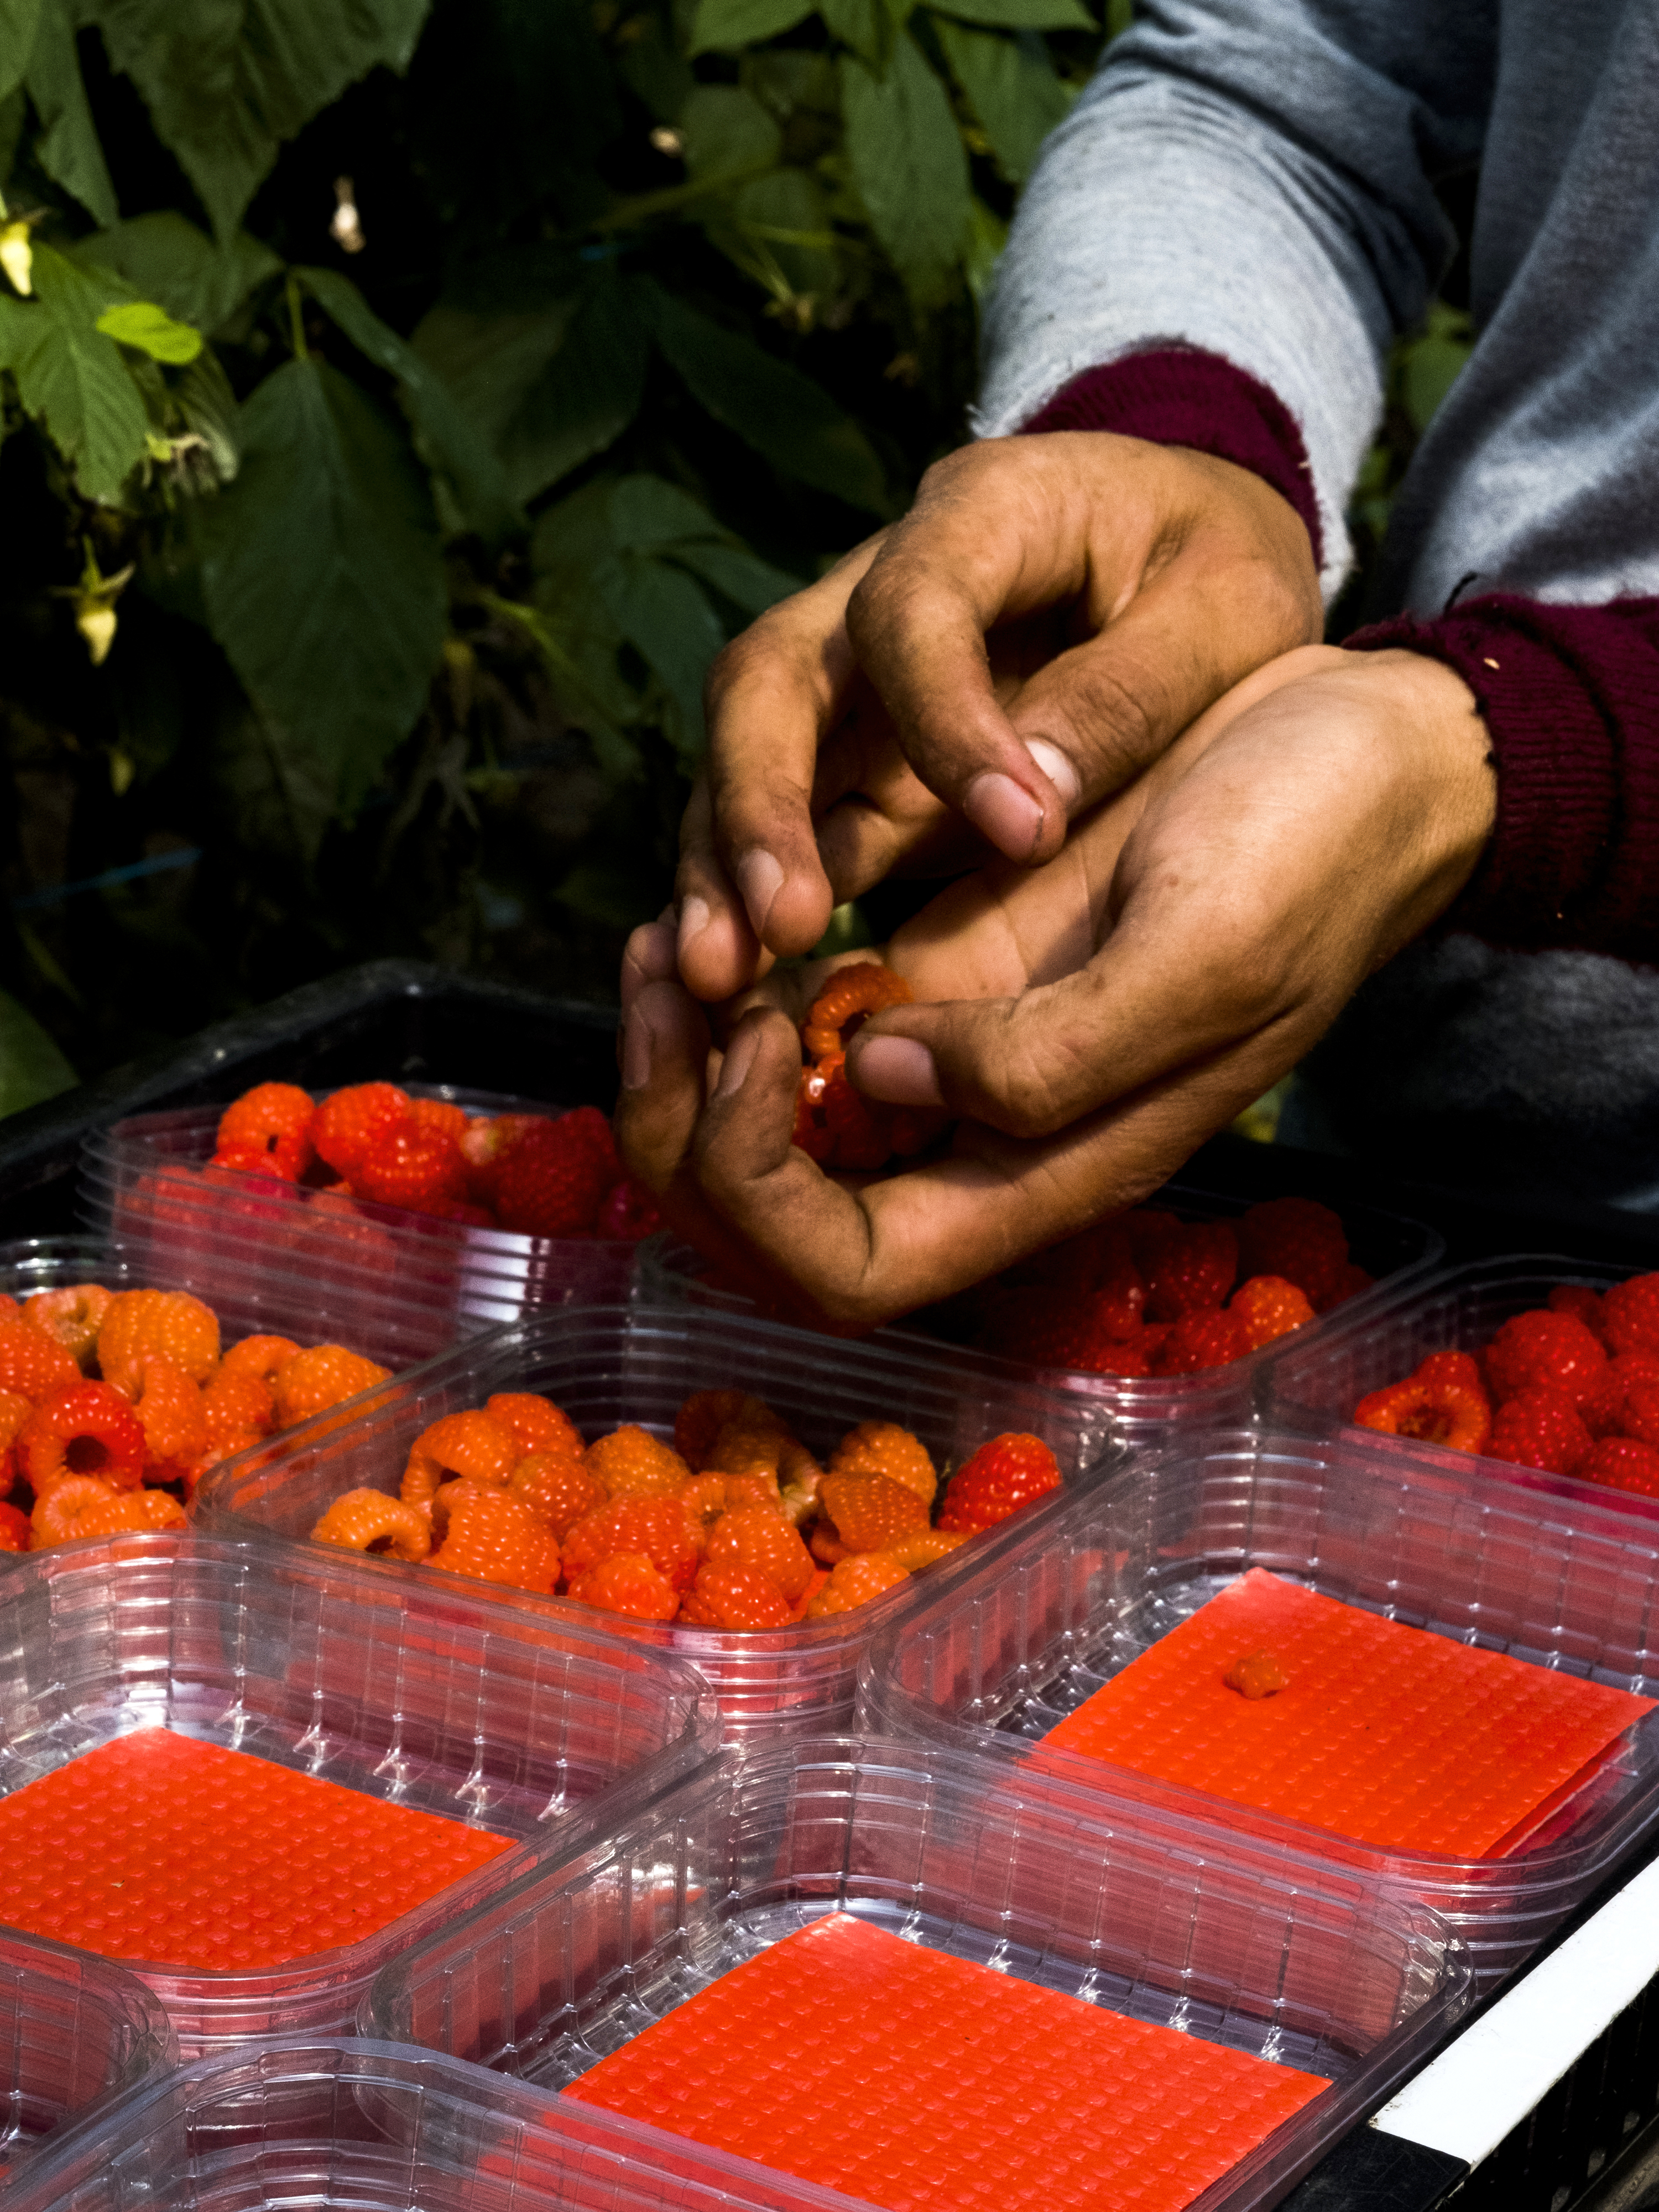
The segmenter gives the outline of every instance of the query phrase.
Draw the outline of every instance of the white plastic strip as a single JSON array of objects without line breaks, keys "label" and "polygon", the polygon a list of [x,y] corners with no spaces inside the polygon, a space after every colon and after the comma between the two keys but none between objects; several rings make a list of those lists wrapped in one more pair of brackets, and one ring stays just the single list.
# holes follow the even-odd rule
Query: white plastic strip
[{"label": "white plastic strip", "polygon": [[1612,2021],[1659,1972],[1659,1862],[1645,1869],[1565,1943],[1520,1981],[1376,2114],[1372,2124],[1380,2130],[1453,2155],[1474,2166],[1499,2144]]}]

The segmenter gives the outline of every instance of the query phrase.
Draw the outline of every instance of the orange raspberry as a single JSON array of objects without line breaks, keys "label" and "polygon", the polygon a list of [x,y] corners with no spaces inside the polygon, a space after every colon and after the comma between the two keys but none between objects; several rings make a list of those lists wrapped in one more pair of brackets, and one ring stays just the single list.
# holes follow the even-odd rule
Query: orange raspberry
[{"label": "orange raspberry", "polygon": [[908,1571],[886,1553],[867,1553],[842,1560],[831,1571],[827,1583],[807,1606],[808,1620],[826,1618],[854,1610],[908,1580]]},{"label": "orange raspberry", "polygon": [[29,1400],[19,1393],[0,1389],[0,1494],[9,1489],[18,1473],[14,1446],[17,1433],[33,1409]]},{"label": "orange raspberry", "polygon": [[180,1479],[186,1467],[209,1449],[210,1435],[200,1390],[192,1380],[164,1356],[152,1352],[143,1356],[137,1368],[137,1389],[133,1405],[144,1433],[149,1480],[165,1481]]},{"label": "orange raspberry", "polygon": [[486,1402],[483,1412],[511,1432],[520,1455],[540,1455],[580,1460],[585,1449],[581,1436],[568,1416],[551,1401],[530,1392],[495,1393]]},{"label": "orange raspberry", "polygon": [[29,1325],[46,1331],[84,1368],[91,1356],[111,1300],[111,1292],[99,1285],[89,1283],[31,1295],[21,1309],[22,1318]]},{"label": "orange raspberry", "polygon": [[199,1386],[207,1380],[220,1363],[220,1333],[216,1316],[199,1300],[185,1292],[140,1290],[116,1293],[112,1298],[97,1339],[97,1357],[104,1379],[130,1397],[137,1394],[139,1362],[144,1353],[159,1353]]},{"label": "orange raspberry", "polygon": [[639,1426],[629,1424],[597,1440],[586,1449],[585,1465],[601,1483],[611,1498],[677,1495],[691,1474],[679,1454]]},{"label": "orange raspberry", "polygon": [[416,1509],[372,1488],[357,1488],[336,1498],[310,1532],[312,1540],[368,1553],[386,1553],[412,1563],[425,1559],[430,1549],[430,1536],[424,1516]]},{"label": "orange raspberry", "polygon": [[[831,1522],[823,1520],[814,1527],[810,1540],[810,1548],[814,1558],[827,1568],[854,1555],[848,1546],[841,1541]],[[902,1540],[896,1537],[895,1543]]]},{"label": "orange raspberry", "polygon": [[460,1138],[471,1124],[465,1110],[458,1104],[436,1099],[412,1098],[410,1102],[409,1115],[413,1126],[429,1133],[436,1133],[459,1150]]},{"label": "orange raspberry", "polygon": [[161,1490],[143,1489],[119,1491],[92,1476],[70,1476],[58,1483],[36,1502],[31,1516],[32,1549],[43,1549],[80,1539],[185,1526],[187,1518],[178,1501]]},{"label": "orange raspberry", "polygon": [[287,1338],[270,1334],[246,1337],[226,1350],[221,1364],[221,1374],[251,1375],[270,1384],[283,1368],[300,1355],[301,1346]]},{"label": "orange raspberry", "polygon": [[648,1556],[655,1570],[678,1590],[689,1586],[698,1570],[698,1550],[686,1522],[681,1501],[676,1498],[627,1498],[613,1501],[572,1525],[564,1541],[565,1570],[573,1577],[589,1571],[602,1560],[617,1554]]},{"label": "orange raspberry", "polygon": [[207,1428],[209,1447],[224,1453],[244,1448],[270,1434],[276,1426],[275,1399],[270,1386],[255,1373],[234,1370],[225,1362],[201,1391],[202,1408]]},{"label": "orange raspberry", "polygon": [[440,1485],[461,1478],[490,1488],[505,1489],[520,1455],[510,1431],[483,1412],[471,1411],[444,1416],[424,1430],[412,1446],[402,1479],[401,1495],[405,1503],[416,1505],[428,1504]]},{"label": "orange raspberry", "polygon": [[219,1155],[237,1154],[236,1165],[245,1165],[251,1155],[262,1172],[296,1182],[311,1165],[313,1156],[313,1129],[316,1110],[309,1094],[292,1085],[270,1082],[252,1088],[226,1109],[218,1124],[216,1151]]},{"label": "orange raspberry", "polygon": [[16,1469],[33,1485],[38,1497],[64,1479],[86,1475],[96,1478],[111,1489],[136,1489],[142,1480],[147,1455],[145,1433],[139,1418],[121,1395],[104,1382],[82,1381],[48,1394],[21,1425],[15,1433]]},{"label": "orange raspberry", "polygon": [[300,1352],[275,1373],[272,1386],[279,1426],[289,1428],[391,1379],[391,1370],[337,1345],[326,1343]]},{"label": "orange raspberry", "polygon": [[442,1544],[431,1554],[431,1565],[477,1579],[544,1594],[551,1592],[560,1571],[560,1548],[551,1534],[523,1502],[503,1490],[471,1488],[471,1495],[454,1498]]},{"label": "orange raspberry", "polygon": [[685,1399],[676,1415],[673,1443],[694,1474],[702,1474],[723,1428],[738,1418],[745,1405],[760,1402],[749,1400],[744,1392],[730,1389],[698,1391]]},{"label": "orange raspberry", "polygon": [[772,1475],[777,1484],[787,1484],[798,1490],[815,1492],[823,1474],[811,1452],[763,1402],[753,1398],[745,1401],[744,1408],[722,1429],[705,1459],[705,1471],[734,1475]]},{"label": "orange raspberry", "polygon": [[587,1472],[581,1461],[549,1453],[529,1453],[516,1462],[508,1484],[509,1493],[522,1499],[562,1542],[574,1525],[606,1504],[604,1486]]},{"label": "orange raspberry", "polygon": [[931,1506],[938,1488],[938,1474],[928,1453],[914,1433],[890,1421],[865,1421],[849,1431],[835,1449],[829,1468],[835,1474],[884,1475],[915,1492],[925,1506]]},{"label": "orange raspberry", "polygon": [[874,962],[862,962],[845,966],[834,974],[813,1003],[802,1032],[806,1053],[815,1060],[845,1053],[848,1041],[867,1015],[886,1007],[911,1002],[913,994],[908,981],[895,971]]},{"label": "orange raspberry", "polygon": [[791,1607],[791,1622],[798,1623],[808,1617],[812,1602],[829,1583],[830,1570],[825,1567],[816,1567],[811,1580]]},{"label": "orange raspberry", "polygon": [[19,1395],[33,1404],[53,1390],[73,1385],[82,1379],[77,1362],[52,1336],[21,1321],[0,1324],[0,1391]]},{"label": "orange raspberry", "polygon": [[641,1554],[615,1554],[600,1562],[569,1586],[568,1595],[576,1601],[644,1620],[665,1623],[674,1620],[680,1610],[680,1598],[675,1589],[657,1571],[648,1557]]},{"label": "orange raspberry", "polygon": [[694,1589],[682,1600],[682,1618],[690,1623],[730,1631],[756,1631],[787,1626],[791,1622],[791,1607],[774,1581],[746,1566],[710,1564],[700,1569]]},{"label": "orange raspberry", "polygon": [[879,1552],[904,1534],[928,1525],[928,1510],[915,1491],[886,1475],[829,1474],[821,1486],[823,1503],[839,1540],[851,1553]]},{"label": "orange raspberry", "polygon": [[799,1532],[780,1515],[763,1508],[751,1508],[726,1513],[716,1523],[708,1540],[707,1559],[709,1566],[738,1566],[764,1575],[790,1601],[798,1599],[814,1573],[813,1559]]},{"label": "orange raspberry", "polygon": [[0,1551],[14,1553],[27,1553],[31,1547],[32,1532],[28,1516],[17,1507],[9,1504],[0,1504]]},{"label": "orange raspberry", "polygon": [[977,1532],[963,1529],[952,1530],[935,1527],[919,1529],[905,1535],[884,1548],[880,1556],[890,1559],[909,1572],[933,1564],[970,1540],[971,1534]]},{"label": "orange raspberry", "polygon": [[411,1103],[405,1093],[389,1083],[369,1083],[345,1087],[330,1096],[317,1110],[311,1136],[317,1152],[338,1176],[349,1179],[355,1175],[369,1149],[381,1138],[404,1127],[410,1118]]},{"label": "orange raspberry", "polygon": [[708,1535],[727,1507],[727,1477],[717,1475],[701,1475],[684,1486],[680,1494],[681,1507],[692,1537],[700,1549],[705,1547]]},{"label": "orange raspberry", "polygon": [[1241,1285],[1231,1298],[1228,1310],[1243,1320],[1247,1350],[1254,1351],[1315,1319],[1314,1308],[1304,1291],[1284,1277],[1256,1274]]},{"label": "orange raspberry", "polygon": [[437,1131],[425,1130],[412,1123],[380,1137],[366,1152],[350,1176],[350,1189],[358,1199],[420,1212],[438,1212],[466,1201],[466,1182],[460,1155],[452,1142]]}]

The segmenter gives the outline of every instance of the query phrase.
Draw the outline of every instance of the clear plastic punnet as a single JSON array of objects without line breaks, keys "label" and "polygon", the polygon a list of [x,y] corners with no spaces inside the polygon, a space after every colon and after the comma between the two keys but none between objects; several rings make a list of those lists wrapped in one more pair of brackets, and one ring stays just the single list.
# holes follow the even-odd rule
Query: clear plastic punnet
[{"label": "clear plastic punnet", "polygon": [[[1322,2076],[1331,2085],[1194,2202],[1194,2212],[1238,2212],[1273,2203],[1328,2142],[1376,2105],[1460,2015],[1469,1990],[1468,1959],[1435,1915],[1418,1904],[1272,1849],[1224,1852],[1176,1815],[1078,1790],[1006,1765],[880,1738],[823,1737],[729,1747],[720,1761],[550,1878],[525,1881],[383,1971],[359,2015],[364,2034],[426,2045],[556,2089],[730,1970],[823,1915],[844,1912],[916,1943],[1119,2013]],[[651,2141],[706,2158],[679,2137],[645,2130]]]},{"label": "clear plastic punnet", "polygon": [[119,1966],[15,1930],[0,1930],[0,2185],[9,2197],[21,2173],[48,2145],[99,2117],[123,2093],[165,2072],[176,2060],[176,2043],[164,2008],[143,1983]]},{"label": "clear plastic punnet", "polygon": [[[1039,1544],[1015,1544],[958,1588],[949,1607],[922,1601],[872,1645],[860,1679],[861,1707],[872,1727],[1027,1766],[1035,1746],[1065,1716],[1233,1579],[1255,1566],[1385,1618],[1638,1694],[1659,1694],[1659,1536],[1589,1498],[1549,1500],[1492,1485],[1478,1462],[1381,1452],[1352,1430],[1333,1440],[1237,1432],[1175,1443],[1145,1457],[1122,1481],[1067,1502]],[[1463,1937],[1481,1984],[1508,1972],[1659,1822],[1659,1711],[1633,1729],[1589,1782],[1510,1856],[1474,1860],[1378,1849],[1069,1752],[1045,1753],[1042,1765],[1082,1787],[1167,1806],[1206,1825],[1218,1849],[1249,1838],[1304,1852],[1357,1875],[1391,1882],[1431,1906]]]},{"label": "clear plastic punnet", "polygon": [[[589,1441],[626,1422],[669,1438],[680,1403],[696,1389],[734,1386],[763,1398],[823,1454],[860,1419],[891,1419],[915,1431],[942,1469],[1002,1431],[1034,1432],[1054,1449],[1068,1486],[1104,1477],[1119,1458],[1097,1404],[1054,1392],[973,1354],[902,1339],[843,1345],[758,1320],[638,1304],[550,1311],[479,1340],[363,1398],[349,1425],[328,1415],[226,1462],[202,1482],[193,1509],[198,1526],[227,1536],[258,1534],[304,1542],[327,1505],[344,1490],[365,1486],[396,1493],[415,1438],[441,1415],[479,1407],[495,1391],[537,1391],[557,1402]],[[717,1692],[727,1734],[757,1728],[822,1728],[852,1717],[859,1661],[868,1638],[921,1592],[957,1589],[965,1565],[1007,1541],[1010,1530],[1045,1526],[1062,1491],[854,1613],[750,1633],[636,1621],[571,1602],[489,1586],[489,1601],[673,1652],[695,1665]],[[406,1589],[477,1588],[446,1571],[374,1557],[367,1566]],[[344,1556],[317,1545],[312,1559]]]},{"label": "clear plastic punnet", "polygon": [[720,1737],[712,1698],[696,1675],[652,1652],[622,1649],[563,1622],[527,1621],[453,1587],[415,1591],[392,1584],[352,1559],[179,1534],[76,1543],[21,1559],[7,1578],[0,1638],[0,1796],[119,1736],[160,1727],[509,1838],[514,1847],[362,1940],[258,1971],[217,1972],[122,1960],[161,2000],[185,2057],[261,2033],[343,2033],[370,1978],[388,1956],[536,1863],[580,1851],[604,1827],[708,1757]]},{"label": "clear plastic punnet", "polygon": [[[1000,1371],[1028,1376],[1039,1372],[1048,1386],[1097,1402],[1112,1419],[1118,1434],[1129,1441],[1156,1436],[1171,1425],[1209,1426],[1244,1418],[1256,1401],[1273,1346],[1224,1365],[1180,1376],[1127,1377],[1074,1370],[1035,1370],[1022,1363],[995,1362]],[[1378,1302],[1421,1279],[1445,1251],[1443,1237],[1425,1224],[1371,1207],[1349,1205],[1342,1212],[1353,1258],[1378,1279],[1376,1285],[1296,1332],[1297,1346],[1321,1343],[1334,1328],[1360,1322]],[[659,1234],[640,1247],[635,1294],[652,1304],[676,1300],[719,1312],[755,1312],[751,1300],[700,1279],[710,1264],[695,1248]],[[1249,1200],[1173,1183],[1147,1201],[1190,1220],[1234,1219],[1247,1209]],[[921,1311],[880,1333],[880,1340],[963,1341],[968,1304],[960,1299]]]},{"label": "clear plastic punnet", "polygon": [[[411,1299],[444,1316],[444,1344],[541,1305],[624,1298],[631,1285],[635,1246],[623,1240],[592,1237],[553,1239],[437,1220],[402,1208],[210,1167],[222,1107],[179,1108],[131,1118],[87,1139],[83,1147],[78,1211],[89,1225],[138,1250],[154,1249],[163,1258],[188,1252],[194,1266],[267,1266],[319,1287],[342,1310],[365,1297]],[[562,1109],[513,1097],[445,1086],[407,1085],[410,1095],[459,1104],[475,1115],[534,1111],[556,1119]]]}]

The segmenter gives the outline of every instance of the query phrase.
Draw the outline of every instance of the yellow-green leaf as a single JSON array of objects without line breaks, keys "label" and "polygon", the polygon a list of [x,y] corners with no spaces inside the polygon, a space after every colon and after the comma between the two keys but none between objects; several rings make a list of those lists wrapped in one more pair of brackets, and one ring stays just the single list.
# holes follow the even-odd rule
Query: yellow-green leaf
[{"label": "yellow-green leaf", "polygon": [[110,307],[97,318],[94,327],[99,331],[160,362],[181,366],[195,360],[203,349],[202,334],[189,325],[177,322],[157,306],[145,301],[121,303]]}]

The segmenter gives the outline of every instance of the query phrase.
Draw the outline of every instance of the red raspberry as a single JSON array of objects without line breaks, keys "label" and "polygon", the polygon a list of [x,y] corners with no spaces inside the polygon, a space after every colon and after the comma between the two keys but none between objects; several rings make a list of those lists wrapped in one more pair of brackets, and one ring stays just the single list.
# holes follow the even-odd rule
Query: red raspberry
[{"label": "red raspberry", "polygon": [[1134,1209],[1119,1218],[1118,1225],[1129,1239],[1132,1262],[1143,1278],[1149,1278],[1170,1240],[1179,1236],[1186,1225],[1176,1215],[1163,1208],[1147,1207]]},{"label": "red raspberry", "polygon": [[1148,1320],[1175,1322],[1188,1315],[1216,1310],[1223,1305],[1236,1280],[1238,1263],[1237,1238],[1226,1223],[1213,1222],[1183,1225],[1168,1238],[1147,1279],[1146,1313]]},{"label": "red raspberry", "polygon": [[1576,1474],[1590,1454],[1593,1441],[1571,1401],[1563,1392],[1545,1385],[1524,1390],[1501,1405],[1494,1419],[1488,1449],[1492,1457],[1560,1474]]},{"label": "red raspberry", "polygon": [[1376,1278],[1351,1261],[1345,1261],[1314,1303],[1316,1314],[1323,1315],[1349,1298],[1373,1287]]},{"label": "red raspberry", "polygon": [[599,1237],[637,1243],[663,1228],[664,1218],[651,1192],[632,1178],[625,1176],[611,1188],[600,1208],[595,1231]]},{"label": "red raspberry", "polygon": [[1558,1390],[1579,1407],[1594,1399],[1605,1375],[1607,1357],[1601,1345],[1583,1322],[1568,1314],[1536,1310],[1513,1316],[1501,1326],[1485,1352],[1486,1371],[1494,1401],[1498,1404],[1522,1392],[1542,1385]]},{"label": "red raspberry", "polygon": [[1347,1239],[1339,1216],[1319,1202],[1297,1196],[1268,1200],[1248,1208],[1237,1224],[1240,1267],[1246,1276],[1264,1273],[1280,1275],[1301,1287],[1317,1310],[1339,1284],[1348,1259]]},{"label": "red raspberry", "polygon": [[831,1162],[837,1170],[852,1172],[873,1171],[884,1164],[891,1152],[890,1118],[884,1109],[851,1086],[843,1063],[827,1070],[821,1105],[822,1121],[832,1139]]},{"label": "red raspberry", "polygon": [[1659,1353],[1659,1273],[1647,1273],[1613,1285],[1604,1295],[1602,1306],[1607,1342],[1613,1353],[1640,1351]]},{"label": "red raspberry", "polygon": [[982,1348],[1033,1365],[1092,1372],[1123,1372],[1119,1356],[1140,1334],[1139,1311],[1142,1295],[1137,1277],[1133,1291],[1125,1284],[1079,1296],[1070,1291],[1030,1289],[997,1293],[979,1337]]},{"label": "red raspberry", "polygon": [[1610,1436],[1597,1443],[1577,1471],[1582,1479],[1626,1492],[1659,1498],[1659,1449],[1650,1443]]},{"label": "red raspberry", "polygon": [[506,1153],[496,1182],[496,1210],[503,1227],[516,1232],[546,1237],[586,1237],[592,1234],[602,1200],[621,1176],[609,1125],[594,1108],[580,1108],[552,1121],[540,1121],[522,1134]]},{"label": "red raspberry", "polygon": [[375,1139],[363,1154],[351,1176],[351,1189],[358,1198],[420,1212],[465,1201],[466,1184],[460,1156],[452,1138],[437,1129],[423,1128],[412,1121]]},{"label": "red raspberry", "polygon": [[[1625,1392],[1620,1410],[1621,1431],[1626,1437],[1659,1448],[1659,1383],[1645,1379],[1631,1384]],[[1643,1358],[1645,1355],[1622,1355],[1621,1358]]]},{"label": "red raspberry", "polygon": [[1250,1277],[1233,1295],[1228,1309],[1243,1321],[1248,1350],[1255,1350],[1315,1319],[1314,1309],[1303,1291],[1285,1278],[1264,1275]]},{"label": "red raspberry", "polygon": [[1230,1310],[1190,1313],[1174,1322],[1152,1358],[1152,1372],[1158,1376],[1183,1374],[1227,1364],[1243,1356],[1249,1348],[1243,1319]]},{"label": "red raspberry", "polygon": [[1582,1322],[1601,1340],[1605,1341],[1605,1317],[1601,1296],[1589,1286],[1574,1285],[1558,1285],[1551,1290],[1547,1304],[1549,1310],[1570,1314]]},{"label": "red raspberry", "polygon": [[1061,1486],[1061,1474],[1053,1451],[1040,1439],[1030,1434],[1012,1432],[997,1436],[980,1446],[950,1479],[936,1527],[945,1532],[972,1532],[993,1526]]},{"label": "red raspberry", "polygon": [[504,1115],[488,1119],[470,1120],[458,1139],[471,1195],[477,1203],[493,1208],[501,1170],[509,1152],[525,1133],[549,1120],[545,1115]]},{"label": "red raspberry", "polygon": [[1477,1455],[1487,1450],[1492,1425],[1492,1408],[1475,1360],[1467,1353],[1453,1352],[1429,1355],[1409,1378],[1362,1397],[1354,1411],[1355,1424],[1382,1433],[1401,1435]]},{"label": "red raspberry", "polygon": [[317,1152],[338,1175],[350,1181],[367,1152],[380,1139],[407,1125],[412,1103],[403,1091],[388,1083],[368,1083],[347,1087],[333,1093],[318,1109],[311,1136]]},{"label": "red raspberry", "polygon": [[310,1166],[313,1157],[313,1128],[317,1109],[308,1094],[296,1086],[271,1081],[252,1088],[226,1109],[218,1124],[216,1163],[245,1167],[252,1152],[260,1170],[289,1182],[298,1181]]},{"label": "red raspberry", "polygon": [[1659,1382],[1659,1354],[1638,1352],[1620,1353],[1607,1361],[1597,1380],[1594,1394],[1581,1404],[1580,1413],[1594,1437],[1624,1433],[1641,1435],[1643,1431],[1629,1425],[1629,1407],[1633,1395]]}]

